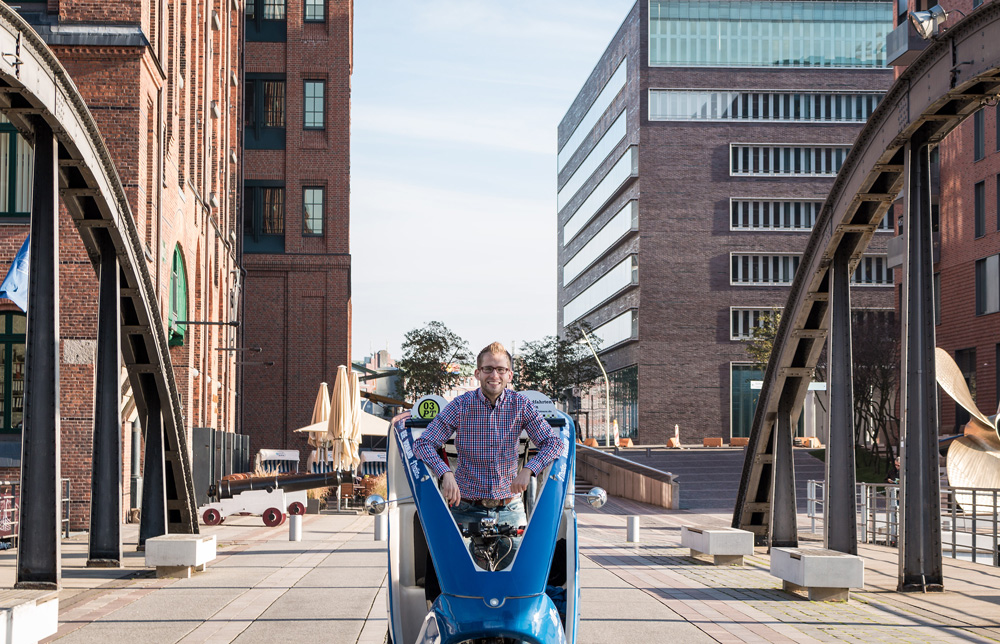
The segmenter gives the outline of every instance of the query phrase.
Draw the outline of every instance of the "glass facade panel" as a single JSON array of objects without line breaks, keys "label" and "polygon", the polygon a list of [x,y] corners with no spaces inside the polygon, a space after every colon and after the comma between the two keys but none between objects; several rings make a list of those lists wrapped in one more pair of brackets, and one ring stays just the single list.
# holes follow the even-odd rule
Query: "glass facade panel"
[{"label": "glass facade panel", "polygon": [[618,422],[620,438],[636,438],[638,426],[638,369],[637,364],[608,374],[613,416]]},{"label": "glass facade panel", "polygon": [[614,296],[624,289],[637,283],[637,257],[633,254],[618,264],[563,307],[563,325],[567,326]]},{"label": "glass facade panel", "polygon": [[597,185],[586,199],[566,222],[563,228],[563,246],[567,244],[581,231],[583,227],[593,219],[604,205],[629,178],[638,175],[638,150],[634,146],[627,149],[620,159]]},{"label": "glass facade panel", "polygon": [[865,122],[874,110],[882,95],[878,93],[839,94],[835,93],[810,93],[650,89],[649,94],[649,120],[654,121],[727,121],[760,122],[778,121],[793,122]]},{"label": "glass facade panel", "polygon": [[627,78],[627,57],[619,65],[577,126],[572,134],[557,155],[557,172],[561,171],[580,146],[586,137],[626,84]]},{"label": "glass facade panel", "polygon": [[851,281],[852,286],[893,286],[893,271],[888,268],[887,256],[883,255],[865,255],[858,263]]},{"label": "glass facade panel", "polygon": [[638,202],[634,200],[629,202],[566,263],[563,269],[563,285],[571,282],[605,253],[631,231],[637,230],[638,220]]},{"label": "glass facade panel", "polygon": [[324,92],[325,86],[324,81],[308,80],[304,82],[304,127],[308,129],[321,129],[325,126],[324,117]]},{"label": "glass facade panel", "polygon": [[836,176],[850,149],[850,146],[797,146],[745,144],[731,144],[731,176]]},{"label": "glass facade panel", "polygon": [[304,189],[303,194],[303,235],[323,235],[324,188],[320,187],[309,187]]},{"label": "glass facade panel", "polygon": [[754,414],[760,391],[751,388],[751,380],[763,380],[763,371],[750,365],[731,364],[731,437],[749,437]]},{"label": "glass facade panel", "polygon": [[593,330],[592,335],[597,338],[600,351],[604,351],[625,341],[637,339],[637,312],[634,310],[623,313]]},{"label": "glass facade panel", "polygon": [[579,190],[587,180],[614,149],[626,137],[626,113],[623,111],[594,147],[557,194],[557,210],[561,210],[566,204]]},{"label": "glass facade panel", "polygon": [[893,26],[893,2],[766,1],[761,0],[707,2],[696,0],[649,0],[649,66],[718,66],[883,68],[886,60],[885,41]]}]

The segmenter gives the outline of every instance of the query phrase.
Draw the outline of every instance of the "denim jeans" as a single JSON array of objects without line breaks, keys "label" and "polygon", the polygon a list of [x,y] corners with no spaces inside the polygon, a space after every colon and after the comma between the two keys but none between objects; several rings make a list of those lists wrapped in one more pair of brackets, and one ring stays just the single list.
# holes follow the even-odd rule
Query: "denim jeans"
[{"label": "denim jeans", "polygon": [[[526,515],[521,496],[517,495],[512,501],[505,506],[492,509],[483,508],[464,501],[450,509],[460,529],[470,524],[478,524],[483,517],[495,517],[497,526],[509,525],[515,528],[525,527],[527,523]],[[510,548],[505,554],[501,543],[501,558],[495,569],[500,570],[509,566],[513,560],[522,538],[521,536],[511,536],[510,541]],[[471,554],[478,565],[486,569],[485,562],[471,551],[471,538],[462,537],[469,546]]]}]

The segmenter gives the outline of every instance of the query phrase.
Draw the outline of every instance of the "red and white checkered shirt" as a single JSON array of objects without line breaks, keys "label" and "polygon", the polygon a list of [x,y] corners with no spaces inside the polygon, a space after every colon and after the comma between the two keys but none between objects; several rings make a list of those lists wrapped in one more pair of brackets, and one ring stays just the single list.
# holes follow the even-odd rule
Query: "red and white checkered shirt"
[{"label": "red and white checkered shirt", "polygon": [[551,427],[528,399],[513,390],[505,389],[492,407],[480,388],[457,397],[438,414],[414,444],[414,454],[428,465],[439,478],[450,470],[437,452],[452,435],[457,433],[455,444],[459,456],[455,477],[463,499],[507,499],[512,497],[511,485],[517,473],[518,443],[521,434],[524,430],[538,448],[538,452],[525,466],[537,475],[557,458],[562,446],[561,438],[552,434]]}]

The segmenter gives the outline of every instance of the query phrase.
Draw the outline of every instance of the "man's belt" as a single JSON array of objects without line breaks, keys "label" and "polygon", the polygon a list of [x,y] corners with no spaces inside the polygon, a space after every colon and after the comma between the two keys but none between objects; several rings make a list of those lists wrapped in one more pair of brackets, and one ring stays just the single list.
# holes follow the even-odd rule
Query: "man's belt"
[{"label": "man's belt", "polygon": [[463,499],[463,501],[472,505],[488,509],[493,509],[505,506],[513,500],[513,498],[509,498],[507,499]]}]

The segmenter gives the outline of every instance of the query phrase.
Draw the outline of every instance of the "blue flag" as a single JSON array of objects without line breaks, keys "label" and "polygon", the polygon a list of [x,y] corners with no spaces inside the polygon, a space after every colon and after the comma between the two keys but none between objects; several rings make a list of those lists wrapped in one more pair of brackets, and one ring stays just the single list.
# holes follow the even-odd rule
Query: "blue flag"
[{"label": "blue flag", "polygon": [[0,285],[0,297],[5,297],[11,300],[22,310],[26,312],[28,303],[29,267],[29,236],[24,242],[15,257],[3,281]]}]

